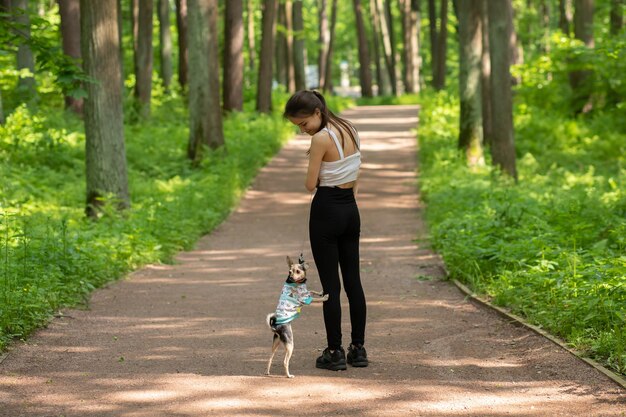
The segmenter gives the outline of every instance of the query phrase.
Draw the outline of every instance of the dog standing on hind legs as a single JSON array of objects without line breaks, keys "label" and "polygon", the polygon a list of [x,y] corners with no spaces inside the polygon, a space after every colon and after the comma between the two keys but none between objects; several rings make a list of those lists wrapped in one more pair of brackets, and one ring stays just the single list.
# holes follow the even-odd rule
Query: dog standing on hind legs
[{"label": "dog standing on hind legs", "polygon": [[[272,349],[272,353],[267,366],[266,375],[270,375],[271,364],[276,351],[282,342],[285,348],[284,368],[287,378],[293,378],[289,371],[289,362],[293,352],[294,343],[291,322],[299,316],[302,305],[307,305],[313,302],[322,302],[328,300],[328,296],[320,292],[308,290],[306,286],[306,271],[309,267],[301,254],[298,263],[294,263],[287,255],[287,263],[289,267],[289,272],[287,280],[283,286],[276,311],[267,315],[266,321],[271,330],[274,332]],[[318,296],[322,298],[313,298],[312,295]]]}]

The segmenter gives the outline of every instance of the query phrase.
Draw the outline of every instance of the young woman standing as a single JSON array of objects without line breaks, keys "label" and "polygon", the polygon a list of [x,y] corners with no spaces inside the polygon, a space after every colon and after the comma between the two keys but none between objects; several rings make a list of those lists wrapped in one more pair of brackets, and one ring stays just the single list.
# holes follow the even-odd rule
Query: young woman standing
[{"label": "young woman standing", "polygon": [[[366,302],[360,278],[359,255],[360,217],[355,197],[361,160],[360,143],[357,131],[351,123],[335,115],[327,108],[325,98],[317,91],[303,90],[296,93],[290,98],[285,107],[284,116],[303,131],[312,136],[310,148],[308,152],[309,162],[305,184],[308,191],[315,192],[310,211],[309,232],[311,248],[324,293],[329,295],[328,301],[324,302],[323,312],[328,345],[316,362],[318,368],[334,370],[346,370],[346,362],[356,367],[364,367],[369,364],[364,344],[366,317]],[[341,287],[339,268],[348,299],[352,331],[347,356],[342,346],[340,294]]]}]

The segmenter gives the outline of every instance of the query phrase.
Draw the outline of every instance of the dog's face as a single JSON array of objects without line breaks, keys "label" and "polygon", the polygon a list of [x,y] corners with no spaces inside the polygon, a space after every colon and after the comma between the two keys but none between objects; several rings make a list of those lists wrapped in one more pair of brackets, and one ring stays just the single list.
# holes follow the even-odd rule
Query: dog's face
[{"label": "dog's face", "polygon": [[306,281],[306,271],[309,266],[307,262],[299,263],[294,263],[288,255],[287,258],[287,263],[289,267],[289,277],[295,282],[300,283]]}]

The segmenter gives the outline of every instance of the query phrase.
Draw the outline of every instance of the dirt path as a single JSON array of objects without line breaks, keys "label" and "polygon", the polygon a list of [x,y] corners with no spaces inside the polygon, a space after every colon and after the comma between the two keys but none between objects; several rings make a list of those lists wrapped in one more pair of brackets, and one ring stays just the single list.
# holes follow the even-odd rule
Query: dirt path
[{"label": "dirt path", "polygon": [[[417,108],[409,106],[357,108],[344,114],[360,127],[365,157],[359,199],[362,218],[362,272],[369,309],[366,347],[371,357],[371,367],[337,372],[315,369],[314,362],[325,341],[320,305],[306,307],[294,326],[296,346],[290,369],[297,378],[289,380],[282,376],[282,353],[276,358],[272,378],[263,375],[272,339],[263,319],[274,309],[286,272],[285,255],[297,256],[302,248],[310,261],[306,225],[309,198],[303,187],[307,137],[297,137],[263,170],[235,213],[211,235],[201,240],[196,250],[178,255],[176,266],[151,266],[94,294],[89,311],[69,311],[24,344],[18,344],[0,366],[0,416],[288,416],[301,415],[404,416],[626,416],[626,392],[604,376],[545,339],[468,302],[452,284],[438,280],[417,280],[419,276],[441,277],[440,261],[417,236],[424,233],[415,181],[415,140],[409,131],[417,122]],[[308,285],[313,289],[320,288],[314,267]],[[344,334],[350,334],[344,297]]]}]

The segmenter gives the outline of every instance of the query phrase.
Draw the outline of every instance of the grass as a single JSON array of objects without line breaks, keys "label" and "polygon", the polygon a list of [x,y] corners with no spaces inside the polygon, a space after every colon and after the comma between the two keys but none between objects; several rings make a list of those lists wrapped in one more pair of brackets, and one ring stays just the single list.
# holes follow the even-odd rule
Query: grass
[{"label": "grass", "polygon": [[626,130],[618,113],[606,111],[592,117],[576,119],[527,104],[520,97],[515,111],[516,141],[520,181],[516,184],[489,168],[469,170],[457,149],[458,125],[458,100],[447,93],[427,93],[422,97],[419,136],[422,193],[427,203],[427,219],[436,249],[441,253],[452,276],[491,298],[494,303],[508,308],[569,342],[573,346],[618,372],[626,375]]},{"label": "grass", "polygon": [[[187,116],[181,97],[157,95],[153,104],[153,115],[150,121],[124,127],[132,208],[121,215],[109,207],[96,223],[85,218],[84,139],[82,121],[54,107],[33,111],[23,106],[14,110],[0,129],[0,230],[0,348],[5,348],[12,339],[26,337],[32,330],[45,325],[59,308],[87,303],[91,291],[147,263],[170,262],[177,251],[191,248],[200,236],[209,232],[227,216],[259,169],[277,152],[294,130],[278,115],[261,115],[251,112],[230,115],[224,122],[226,148],[209,153],[199,168],[193,169],[185,157],[188,131]],[[285,99],[279,94],[277,101]]]}]

